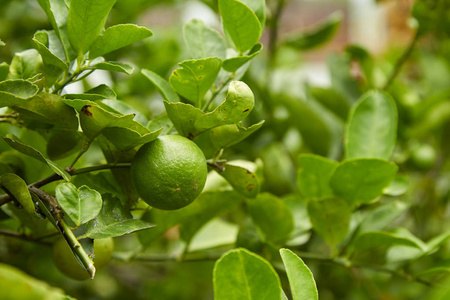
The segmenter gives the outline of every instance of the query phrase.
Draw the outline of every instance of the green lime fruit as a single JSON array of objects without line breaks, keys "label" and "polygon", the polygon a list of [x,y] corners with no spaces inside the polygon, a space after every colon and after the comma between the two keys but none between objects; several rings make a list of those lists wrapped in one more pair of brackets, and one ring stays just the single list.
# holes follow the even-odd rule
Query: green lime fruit
[{"label": "green lime fruit", "polygon": [[176,135],[162,136],[155,140],[142,146],[136,154],[131,164],[131,169],[130,169],[132,180],[140,197],[149,205],[156,208],[166,210],[175,210],[186,206],[194,201],[202,191],[206,181],[207,173],[207,166],[205,156],[199,147],[192,141],[184,137]]},{"label": "green lime fruit", "polygon": [[[61,238],[53,244],[52,253],[55,264],[60,271],[68,277],[77,280],[85,280],[90,278],[88,273],[81,264],[77,261],[65,240]],[[94,265],[97,271],[98,270],[105,266],[111,259],[114,248],[113,238],[105,238],[103,239],[98,239],[94,240]]]}]

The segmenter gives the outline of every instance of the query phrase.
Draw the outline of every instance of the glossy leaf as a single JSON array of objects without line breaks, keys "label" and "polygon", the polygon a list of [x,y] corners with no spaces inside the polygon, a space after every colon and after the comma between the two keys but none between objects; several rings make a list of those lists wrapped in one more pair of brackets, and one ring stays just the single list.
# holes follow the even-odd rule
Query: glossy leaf
[{"label": "glossy leaf", "polygon": [[180,68],[173,71],[169,79],[170,84],[177,93],[192,102],[199,108],[201,104],[206,93],[211,87],[215,80],[221,68],[222,62],[219,58],[214,57],[195,60],[187,60],[179,63]]},{"label": "glossy leaf", "polygon": [[295,254],[291,250],[287,249],[280,249],[280,254],[282,259],[285,266],[291,289],[293,300],[318,300],[318,293],[315,281],[311,272],[305,263]]},{"label": "glossy leaf", "polygon": [[349,230],[350,218],[352,209],[346,202],[345,200],[338,198],[329,198],[315,201],[308,201],[307,207],[310,220],[315,231],[331,246],[335,246],[343,240],[347,234]]},{"label": "glossy leaf", "polygon": [[11,139],[6,137],[2,137],[5,142],[12,148],[26,155],[34,158],[46,164],[56,173],[61,176],[64,180],[69,181],[70,181],[70,176],[65,170],[58,166],[53,162],[45,157],[38,151],[30,146],[24,144],[16,140]]},{"label": "glossy leaf", "polygon": [[223,60],[226,58],[226,45],[225,41],[220,34],[216,31],[206,26],[202,21],[194,19],[184,25],[183,30],[183,34],[184,40],[191,55],[193,59],[198,59],[210,57],[217,57]]},{"label": "glossy leaf", "polygon": [[109,194],[102,195],[103,199],[103,206],[99,214],[92,220],[86,224],[86,233],[78,238],[92,238],[90,239],[104,238],[121,236],[127,234],[138,231],[148,229],[156,225],[133,218],[129,211],[122,206],[119,199]]},{"label": "glossy leaf", "polygon": [[116,99],[117,96],[115,92],[108,86],[104,84],[101,84],[87,91],[82,94],[66,94],[64,95],[65,99],[91,100],[92,101],[104,99]]},{"label": "glossy leaf", "polygon": [[65,0],[36,0],[42,8],[46,14],[54,30],[56,35],[59,39],[63,47],[67,62],[68,61],[74,58],[74,55],[70,48],[70,44],[67,35],[67,26],[68,10],[68,6]]},{"label": "glossy leaf", "polygon": [[17,105],[28,101],[38,93],[39,88],[35,85],[29,82],[24,80],[19,79],[17,80],[7,80],[0,83],[0,107],[11,106]]},{"label": "glossy leaf", "polygon": [[204,130],[218,126],[236,123],[247,117],[250,113],[254,106],[254,96],[250,88],[244,83],[240,81],[232,81],[229,86],[227,97],[217,108],[198,119],[195,123],[195,127],[199,130]]},{"label": "glossy leaf", "polygon": [[103,30],[108,15],[116,0],[78,0],[76,1],[71,1],[69,11],[67,22],[67,32],[69,41],[79,56],[87,52],[98,37],[99,37]]},{"label": "glossy leaf", "polygon": [[334,194],[343,198],[351,205],[356,205],[369,202],[382,195],[383,189],[387,187],[394,178],[398,168],[395,164],[384,160],[378,159],[361,158],[359,159],[346,160],[338,166],[331,178],[330,183],[333,190]]},{"label": "glossy leaf", "polygon": [[69,218],[73,221],[75,225],[79,226],[89,221],[98,215],[102,207],[102,199],[100,193],[85,186],[83,186],[77,189],[76,186],[71,183],[61,183],[56,187],[55,192],[57,200],[61,207]]},{"label": "glossy leaf", "polygon": [[96,39],[90,48],[89,53],[89,59],[93,59],[113,51],[124,47],[144,39],[153,35],[152,31],[144,27],[131,24],[119,24],[108,28]]},{"label": "glossy leaf", "polygon": [[290,210],[284,201],[277,197],[267,193],[263,193],[258,195],[255,199],[249,199],[247,202],[249,213],[256,226],[259,227],[268,241],[277,242],[282,242],[288,239],[294,227],[293,217]]},{"label": "glossy leaf", "polygon": [[307,207],[307,201],[296,193],[294,194],[288,194],[282,198],[290,210],[292,214],[294,223],[294,228],[290,237],[290,238],[286,244],[288,246],[297,246],[307,242],[310,234],[309,232],[312,227],[312,225],[308,216]]},{"label": "glossy leaf", "polygon": [[0,187],[8,192],[8,194],[13,196],[15,200],[17,200],[26,212],[31,215],[36,216],[35,207],[27,185],[25,181],[21,178],[15,174],[11,173],[1,174],[0,181]]},{"label": "glossy leaf", "polygon": [[223,69],[229,72],[235,72],[242,66],[253,58],[260,53],[263,47],[262,44],[258,43],[256,45],[252,47],[248,54],[241,56],[240,56],[229,58],[223,61],[223,66],[222,64]]},{"label": "glossy leaf", "polygon": [[112,72],[119,72],[124,73],[129,75],[133,73],[134,68],[130,65],[124,63],[109,61],[105,61],[107,62],[101,62],[96,64],[89,69],[95,69],[104,70]]},{"label": "glossy leaf", "polygon": [[46,85],[51,86],[68,67],[68,66],[63,60],[53,53],[51,52],[50,47],[49,34],[45,31],[38,31],[34,36],[33,40],[37,47],[37,49],[41,56],[43,61],[44,69],[44,75],[46,79]]},{"label": "glossy leaf", "polygon": [[350,113],[348,126],[346,132],[345,144],[346,156],[347,159],[367,157],[365,158],[378,158],[388,160],[392,154],[396,142],[397,124],[397,109],[394,101],[387,93],[379,92],[369,92],[363,96],[355,105]]},{"label": "glossy leaf", "polygon": [[241,0],[239,1],[245,4],[252,9],[255,14],[260,22],[261,26],[262,30],[263,29],[265,25],[266,15],[266,1],[264,0]]},{"label": "glossy leaf", "polygon": [[238,300],[268,299],[275,300],[281,300],[281,289],[279,277],[271,265],[265,260],[259,256],[245,249],[241,248],[228,251],[215,263],[213,274],[214,296],[214,300],[227,300],[231,299]]},{"label": "glossy leaf", "polygon": [[237,0],[219,0],[219,11],[222,18],[222,22],[224,30],[233,43],[235,48],[241,53],[251,49],[259,40],[262,30],[260,21],[254,12],[245,4]]},{"label": "glossy leaf", "polygon": [[218,149],[226,148],[238,143],[243,140],[256,131],[261,128],[265,121],[260,122],[247,128],[243,127],[238,123],[236,124],[224,125],[215,127],[211,129],[210,134],[211,141],[214,146]]},{"label": "glossy leaf", "polygon": [[310,154],[301,154],[298,159],[299,167],[297,174],[297,185],[301,194],[304,198],[309,200],[333,197],[334,195],[330,185],[330,179],[339,164],[338,162],[316,155]]},{"label": "glossy leaf", "polygon": [[323,22],[315,28],[309,31],[296,35],[286,38],[284,44],[290,47],[294,48],[298,50],[309,50],[321,46],[330,40],[331,40],[338,30],[343,17],[340,11],[332,14]]},{"label": "glossy leaf", "polygon": [[27,79],[31,78],[35,76],[41,72],[42,64],[42,59],[38,51],[34,49],[29,49],[24,51],[16,53],[15,54],[11,62],[8,77],[8,79]]},{"label": "glossy leaf", "polygon": [[230,164],[225,164],[223,167],[223,171],[218,171],[219,174],[226,179],[235,190],[243,195],[248,198],[252,198],[256,197],[260,189],[260,183],[258,179],[255,174],[244,168],[236,165]]},{"label": "glossy leaf", "polygon": [[[108,112],[93,102],[91,104],[83,106],[80,110],[80,123],[84,133],[85,133],[90,140],[95,139],[98,135],[102,134],[120,150],[124,151],[145,143],[152,141],[160,134],[161,129],[151,132],[145,127],[139,123],[133,120],[134,116],[133,114],[121,116]],[[78,100],[71,100],[76,107]],[[64,103],[69,103],[69,99]]]},{"label": "glossy leaf", "polygon": [[196,121],[205,114],[201,110],[191,105],[180,102],[172,102],[164,101],[164,105],[168,116],[177,130],[179,134],[185,137],[193,138],[201,133],[201,131],[196,129],[194,125]]},{"label": "glossy leaf", "polygon": [[33,97],[32,101],[14,105],[14,109],[19,112],[22,116],[46,123],[48,123],[63,128],[74,130],[78,130],[78,119],[75,110],[64,103],[62,96],[42,92]]},{"label": "glossy leaf", "polygon": [[163,98],[169,102],[180,102],[179,96],[178,96],[167,81],[163,78],[157,74],[151,71],[146,69],[142,69],[141,72],[143,75],[153,83],[163,97]]}]

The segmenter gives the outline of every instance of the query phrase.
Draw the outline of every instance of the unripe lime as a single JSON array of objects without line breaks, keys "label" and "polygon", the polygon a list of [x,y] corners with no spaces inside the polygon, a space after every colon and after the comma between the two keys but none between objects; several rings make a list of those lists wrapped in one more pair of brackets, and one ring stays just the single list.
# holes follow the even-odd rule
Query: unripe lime
[{"label": "unripe lime", "polygon": [[192,141],[184,137],[176,135],[162,136],[155,140],[142,146],[137,153],[132,161],[130,170],[132,179],[138,193],[143,200],[151,206],[157,208],[167,210],[174,210],[186,206],[196,199],[203,189],[206,181],[207,173],[207,166],[205,156],[199,147]]},{"label": "unripe lime", "polygon": [[[64,239],[61,238],[54,243],[52,251],[54,261],[57,267],[62,273],[71,278],[77,280],[85,280],[90,278],[89,274],[75,258],[71,250]],[[94,265],[97,270],[101,269],[104,266],[111,260],[112,254],[114,247],[113,238],[106,238],[104,239],[98,239],[94,240]]]},{"label": "unripe lime", "polygon": [[432,168],[436,162],[437,156],[435,149],[430,145],[426,144],[423,144],[418,146],[412,151],[411,156],[411,160],[414,166],[420,170],[428,170]]}]

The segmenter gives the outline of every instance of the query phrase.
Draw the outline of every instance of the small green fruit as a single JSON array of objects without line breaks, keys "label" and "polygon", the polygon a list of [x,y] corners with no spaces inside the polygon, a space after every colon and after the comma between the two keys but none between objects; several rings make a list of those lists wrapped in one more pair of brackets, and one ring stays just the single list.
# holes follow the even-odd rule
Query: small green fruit
[{"label": "small green fruit", "polygon": [[176,135],[159,136],[159,138],[141,147],[132,161],[130,169],[132,180],[140,197],[147,203],[153,207],[166,210],[175,210],[186,206],[195,200],[202,191],[206,181],[207,173],[207,166],[205,156],[199,147],[192,141],[184,137]]}]

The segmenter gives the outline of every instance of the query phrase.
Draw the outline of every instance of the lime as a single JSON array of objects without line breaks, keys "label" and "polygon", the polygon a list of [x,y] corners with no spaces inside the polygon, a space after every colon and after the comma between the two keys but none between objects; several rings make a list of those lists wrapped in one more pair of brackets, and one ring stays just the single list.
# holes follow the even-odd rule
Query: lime
[{"label": "lime", "polygon": [[140,197],[151,206],[157,208],[167,210],[174,210],[186,206],[196,199],[203,189],[206,181],[207,173],[207,166],[205,156],[199,147],[192,141],[184,137],[176,135],[162,136],[155,140],[142,146],[135,156],[131,164],[131,172],[132,180]]},{"label": "lime", "polygon": [[[90,278],[88,273],[78,261],[77,261],[65,240],[62,238],[53,243],[52,252],[54,261],[57,267],[62,273],[71,278],[77,280],[85,280]],[[94,267],[98,270],[105,266],[111,259],[114,247],[113,238],[106,238],[104,239],[98,239],[94,240]]]}]

